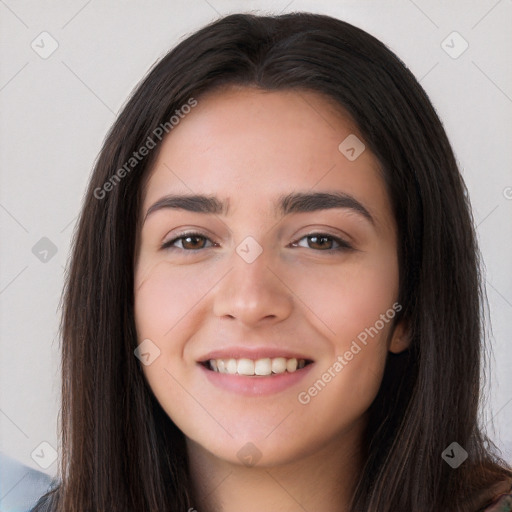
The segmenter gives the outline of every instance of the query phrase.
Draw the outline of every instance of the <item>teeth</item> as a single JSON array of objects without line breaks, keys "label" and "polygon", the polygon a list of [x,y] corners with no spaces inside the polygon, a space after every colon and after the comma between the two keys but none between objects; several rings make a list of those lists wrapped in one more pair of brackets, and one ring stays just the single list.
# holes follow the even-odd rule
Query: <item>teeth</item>
[{"label": "teeth", "polygon": [[282,357],[272,359],[271,367],[272,373],[276,373],[277,374],[285,372],[287,367],[286,362],[286,358]]},{"label": "teeth", "polygon": [[209,367],[212,370],[220,373],[235,374],[249,376],[267,376],[273,374],[278,374],[286,372],[292,373],[305,367],[306,363],[304,359],[289,358],[278,357],[276,358],[265,358],[254,360],[243,358],[237,360],[233,358],[227,359],[213,359],[208,361]]},{"label": "teeth", "polygon": [[297,359],[294,358],[292,359],[287,360],[286,365],[286,367],[288,372],[292,372],[296,371],[297,367]]},{"label": "teeth", "polygon": [[266,375],[270,375],[272,372],[271,358],[266,358],[264,359],[260,359],[256,361],[255,360],[254,369],[254,374],[262,376]]},{"label": "teeth", "polygon": [[254,375],[254,371],[255,365],[254,361],[249,359],[240,359],[239,361],[238,359],[238,364],[235,371],[228,371],[228,373],[232,374],[237,373],[240,375]]},{"label": "teeth", "polygon": [[237,361],[234,359],[229,359],[226,365],[227,374],[228,373],[230,373],[231,374],[236,372],[237,370]]}]

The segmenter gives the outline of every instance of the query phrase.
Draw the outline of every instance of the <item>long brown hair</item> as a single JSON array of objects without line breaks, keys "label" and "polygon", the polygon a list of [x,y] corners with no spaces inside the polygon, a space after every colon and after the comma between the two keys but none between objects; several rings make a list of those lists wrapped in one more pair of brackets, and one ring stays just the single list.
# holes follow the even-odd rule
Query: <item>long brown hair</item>
[{"label": "long brown hair", "polygon": [[[59,487],[51,494],[54,509],[63,512],[106,511],[187,511],[192,505],[184,437],[156,401],[133,354],[137,341],[134,320],[134,254],[142,184],[156,158],[156,149],[129,168],[125,166],[136,151],[192,97],[201,102],[201,94],[230,84],[253,86],[266,90],[313,90],[342,106],[352,117],[369,148],[381,164],[398,228],[401,314],[413,339],[409,350],[399,355],[389,355],[383,383],[371,408],[367,439],[367,459],[353,498],[352,511],[388,512],[469,510],[460,501],[511,473],[491,451],[492,445],[480,431],[477,418],[481,388],[481,361],[484,340],[479,257],[467,193],[444,129],[427,96],[410,71],[384,44],[359,28],[325,15],[295,13],[278,16],[232,15],[217,20],[188,37],[162,59],[136,89],[107,136],[92,175],[73,242],[73,252],[63,297],[62,340],[62,456]],[[470,454],[459,468],[453,470],[440,455],[454,440]],[[117,180],[112,176],[124,166],[126,172]]]}]

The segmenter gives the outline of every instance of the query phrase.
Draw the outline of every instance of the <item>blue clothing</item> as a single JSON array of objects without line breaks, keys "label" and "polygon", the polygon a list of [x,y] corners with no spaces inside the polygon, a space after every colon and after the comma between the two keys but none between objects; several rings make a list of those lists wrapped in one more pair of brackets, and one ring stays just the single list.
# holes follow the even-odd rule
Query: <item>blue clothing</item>
[{"label": "blue clothing", "polygon": [[39,498],[49,490],[52,484],[52,479],[46,474],[28,467],[4,454],[0,453],[0,512],[29,512],[37,502]]},{"label": "blue clothing", "polygon": [[43,496],[37,503],[33,509],[29,512],[53,512],[57,509],[56,508],[53,502],[53,497],[51,496]]}]

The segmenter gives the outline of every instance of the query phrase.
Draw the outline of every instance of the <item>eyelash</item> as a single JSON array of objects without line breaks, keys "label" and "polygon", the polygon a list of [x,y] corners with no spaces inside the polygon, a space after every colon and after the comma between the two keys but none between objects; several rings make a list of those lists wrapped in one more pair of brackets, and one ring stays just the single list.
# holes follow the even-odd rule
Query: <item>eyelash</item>
[{"label": "eyelash", "polygon": [[[337,243],[339,247],[324,250],[320,249],[312,249],[318,252],[332,252],[353,250],[353,247],[346,241],[338,237],[320,232],[313,232],[302,237],[291,243],[294,245],[305,238],[313,237],[322,238],[327,238],[331,239]],[[198,232],[185,232],[161,245],[161,249],[168,250],[172,250],[179,249],[186,252],[193,253],[209,248],[192,249],[184,249],[177,247],[173,247],[173,245],[176,241],[191,237],[199,237],[211,241],[209,238]]]}]

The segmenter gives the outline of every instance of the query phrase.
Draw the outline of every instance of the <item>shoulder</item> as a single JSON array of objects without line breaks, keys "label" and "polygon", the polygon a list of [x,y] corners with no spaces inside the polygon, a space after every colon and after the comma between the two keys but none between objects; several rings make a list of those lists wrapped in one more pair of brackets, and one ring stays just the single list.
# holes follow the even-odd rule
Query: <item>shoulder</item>
[{"label": "shoulder", "polygon": [[55,500],[57,489],[55,489],[41,497],[34,507],[29,512],[55,512],[56,509]]},{"label": "shoulder", "polygon": [[488,496],[490,496],[486,501],[484,506],[477,511],[480,512],[512,512],[512,479],[510,479],[499,482],[490,489]]},{"label": "shoulder", "polygon": [[30,510],[41,496],[51,488],[52,479],[49,475],[33,469],[27,466],[19,461],[0,452],[0,492],[1,510],[23,511],[25,512]]}]

